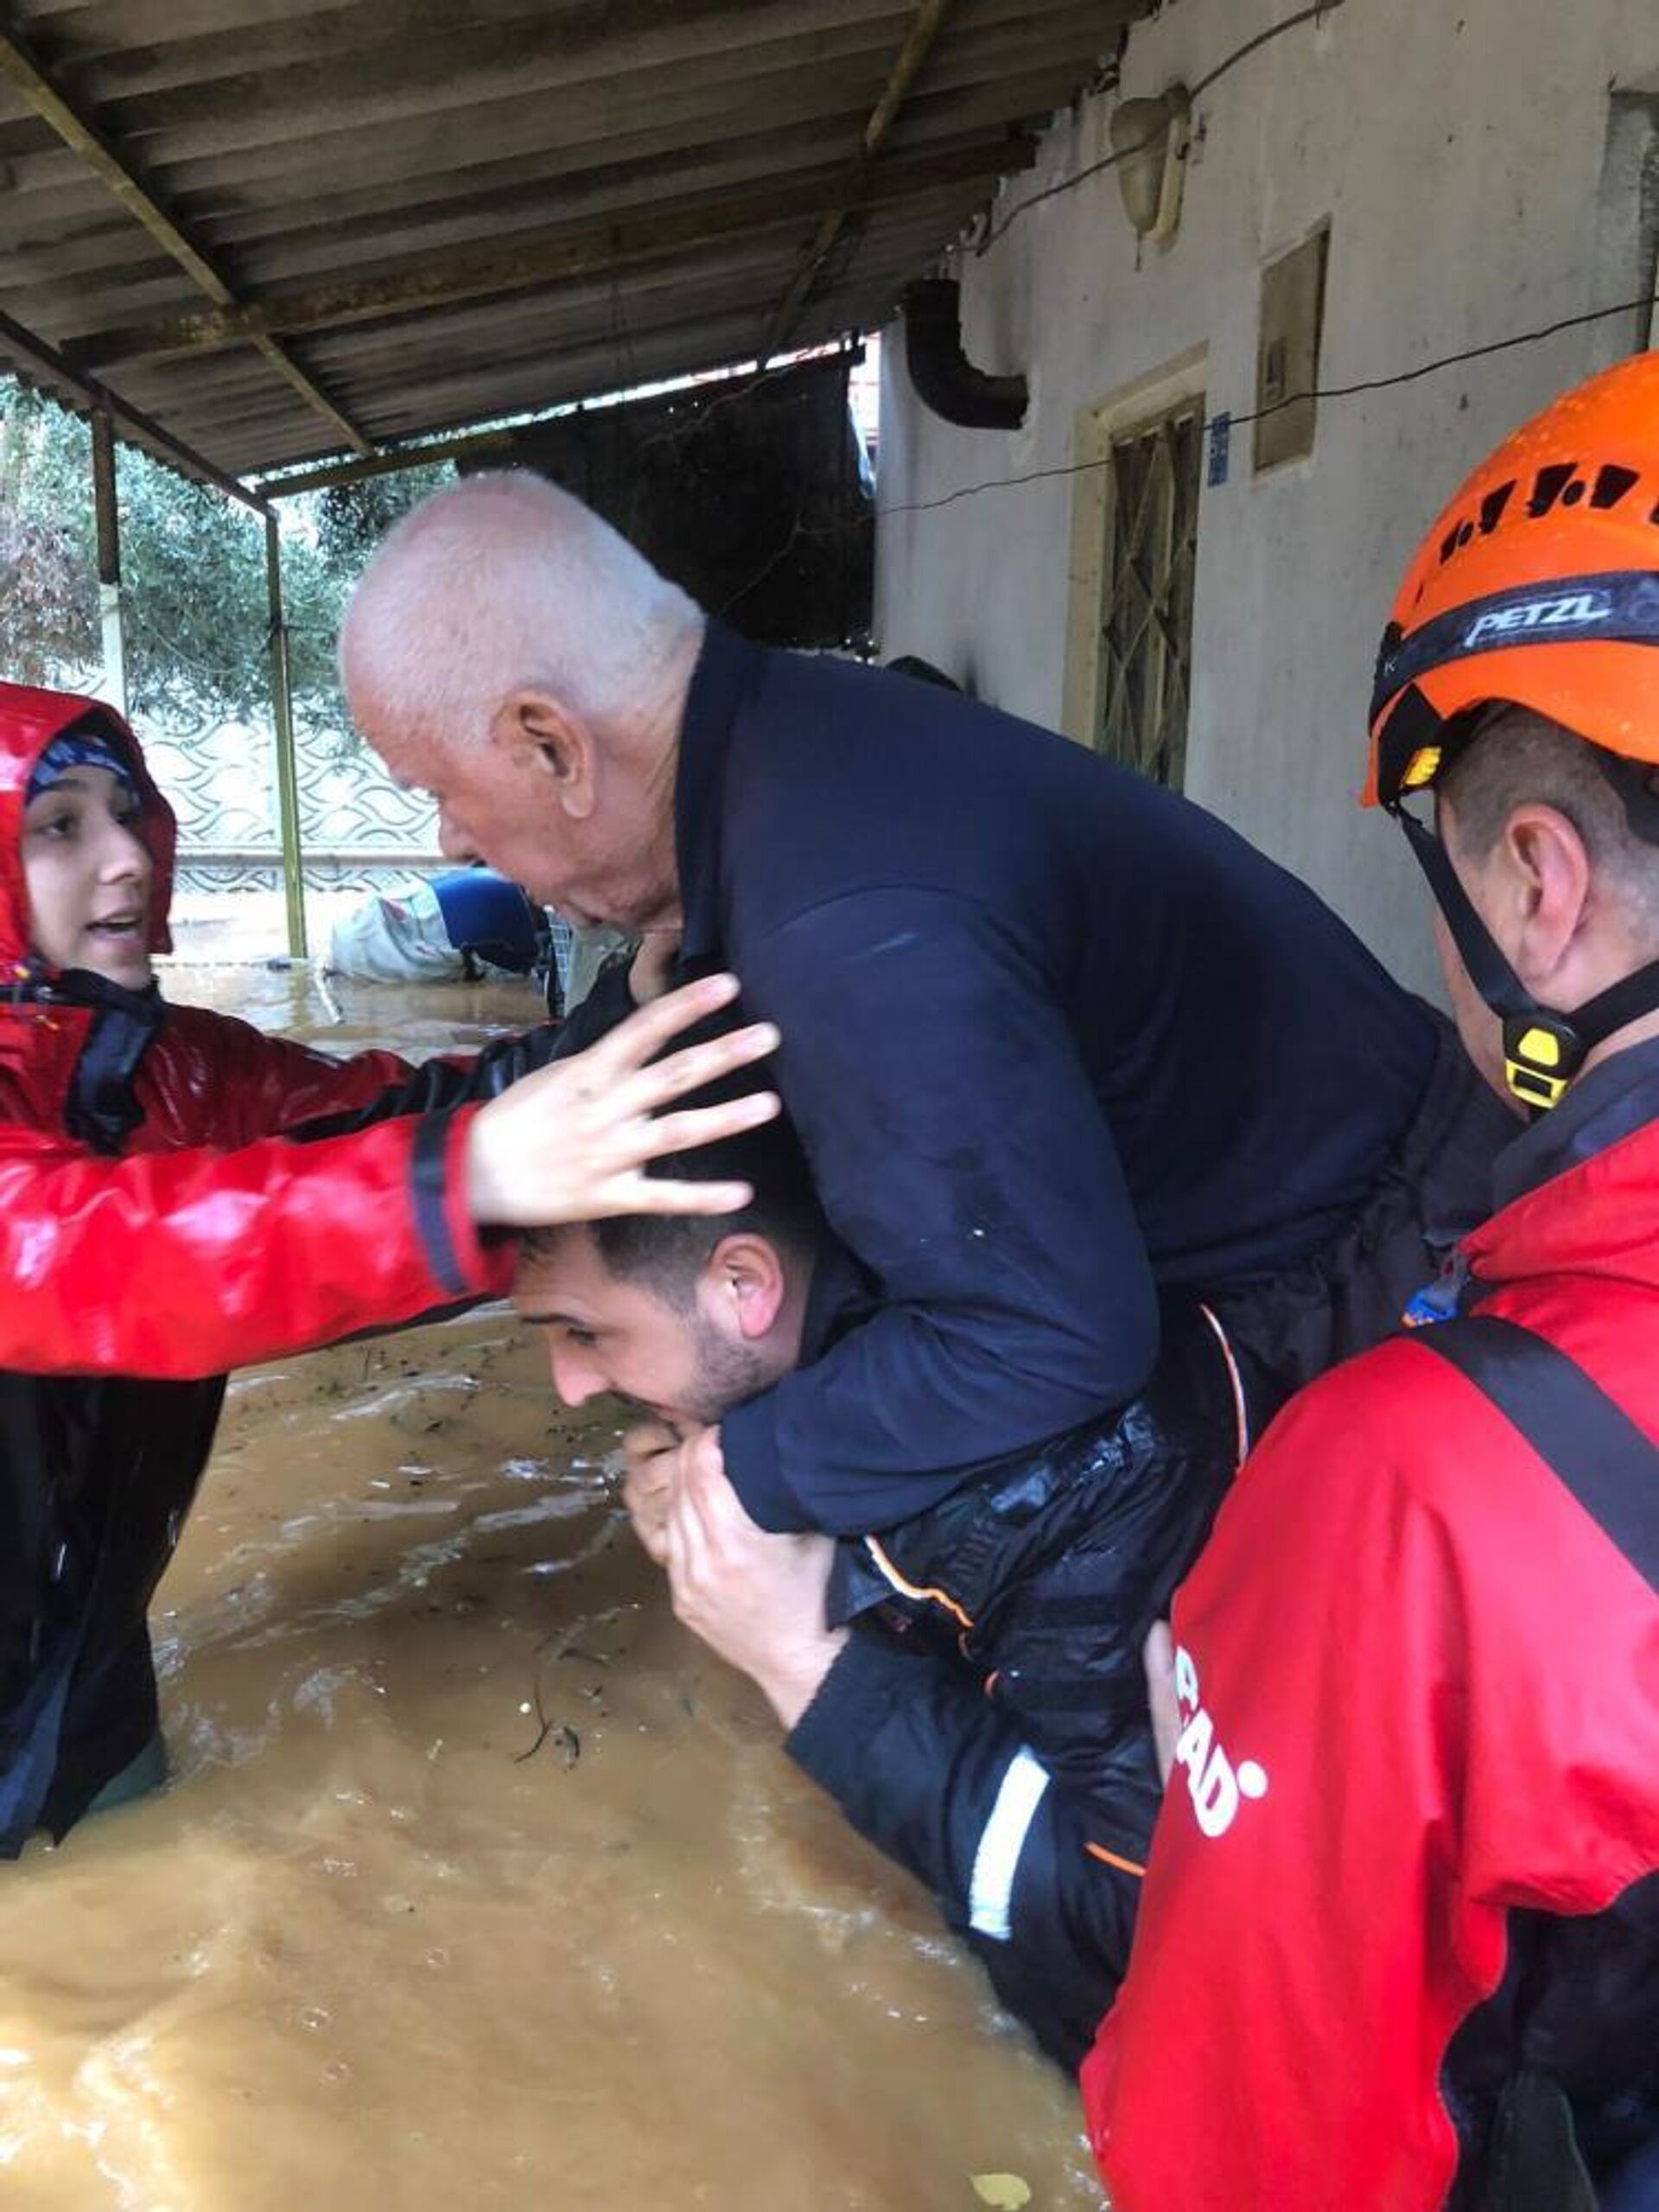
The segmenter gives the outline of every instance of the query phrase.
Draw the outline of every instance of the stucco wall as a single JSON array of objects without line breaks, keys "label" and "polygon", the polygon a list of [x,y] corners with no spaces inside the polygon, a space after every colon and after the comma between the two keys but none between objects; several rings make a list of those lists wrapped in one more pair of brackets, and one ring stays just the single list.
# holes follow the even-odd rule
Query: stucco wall
[{"label": "stucco wall", "polygon": [[[1077,414],[1198,347],[1209,410],[1253,407],[1260,268],[1327,218],[1332,225],[1320,383],[1332,386],[1389,373],[1634,295],[1644,273],[1628,141],[1609,147],[1614,92],[1659,95],[1659,10],[1645,0],[1344,0],[1320,22],[1292,29],[1248,59],[1200,99],[1180,228],[1169,249],[1147,248],[1141,269],[1109,171],[1032,210],[985,254],[958,257],[969,356],[984,369],[1027,372],[1033,395],[1025,426],[1013,435],[957,430],[924,410],[908,390],[901,327],[884,348],[880,509],[938,498],[967,484],[1073,461]],[[1554,389],[1631,347],[1637,325],[1628,315],[1383,391],[1322,405],[1313,456],[1253,479],[1248,429],[1235,434],[1230,480],[1202,495],[1186,789],[1316,885],[1409,981],[1427,986],[1431,968],[1421,897],[1391,833],[1355,807],[1370,665],[1395,581],[1418,534],[1466,467]],[[883,520],[878,532],[877,625],[884,652],[918,652],[1009,710],[1061,723],[1074,480],[1060,477]],[[1122,76],[1126,97],[1197,79],[1252,33],[1291,11],[1289,0],[1176,0],[1130,36]],[[1055,119],[1036,170],[1007,187],[997,212],[1107,153],[1109,93]]]}]

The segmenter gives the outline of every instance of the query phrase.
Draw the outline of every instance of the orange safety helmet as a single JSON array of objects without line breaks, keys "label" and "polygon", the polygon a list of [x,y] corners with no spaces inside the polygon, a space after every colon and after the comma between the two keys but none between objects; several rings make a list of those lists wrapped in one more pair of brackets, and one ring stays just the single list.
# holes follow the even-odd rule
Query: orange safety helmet
[{"label": "orange safety helmet", "polygon": [[[1365,802],[1392,804],[1403,791],[1432,785],[1442,764],[1421,757],[1427,731],[1486,701],[1509,701],[1529,707],[1617,755],[1659,766],[1659,352],[1634,356],[1562,395],[1510,436],[1475,472],[1437,520],[1408,569],[1381,645],[1370,712],[1371,753]],[[1408,690],[1418,696],[1402,728],[1395,714]]]},{"label": "orange safety helmet", "polygon": [[1476,724],[1475,708],[1510,701],[1554,721],[1591,743],[1637,834],[1659,844],[1659,352],[1627,359],[1559,397],[1500,445],[1441,513],[1408,569],[1380,648],[1371,706],[1370,769],[1363,799],[1394,812],[1412,842],[1477,989],[1503,1020],[1507,1076],[1512,1092],[1534,1111],[1556,1103],[1594,1044],[1659,1005],[1659,962],[1652,963],[1569,1014],[1538,1005],[1525,991],[1468,899],[1437,835],[1403,805],[1411,792],[1432,788]]}]

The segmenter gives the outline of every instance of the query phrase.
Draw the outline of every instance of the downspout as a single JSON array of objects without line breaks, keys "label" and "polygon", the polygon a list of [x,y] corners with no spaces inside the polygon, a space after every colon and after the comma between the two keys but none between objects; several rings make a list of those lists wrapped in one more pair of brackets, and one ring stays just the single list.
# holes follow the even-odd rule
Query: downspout
[{"label": "downspout", "polygon": [[924,404],[944,419],[960,427],[1010,431],[1021,426],[1028,406],[1028,385],[1023,375],[993,376],[970,364],[966,356],[960,329],[960,284],[955,278],[925,278],[909,283],[900,298],[906,328],[906,353],[911,384]]}]

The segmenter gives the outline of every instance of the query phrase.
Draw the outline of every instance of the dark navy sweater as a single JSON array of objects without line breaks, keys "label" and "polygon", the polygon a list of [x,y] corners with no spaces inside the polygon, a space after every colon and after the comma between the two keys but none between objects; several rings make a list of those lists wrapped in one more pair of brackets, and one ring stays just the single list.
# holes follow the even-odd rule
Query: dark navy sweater
[{"label": "dark navy sweater", "polygon": [[729,963],[753,1010],[780,1026],[779,1078],[832,1227],[878,1287],[878,1307],[823,1356],[727,1416],[721,1428],[728,1474],[763,1527],[868,1532],[918,1511],[974,1471],[1096,1416],[1138,1392],[1156,1354],[1158,1287],[1236,1287],[1313,1255],[1361,1205],[1412,1119],[1434,1058],[1433,1023],[1309,890],[1200,809],[1055,735],[932,686],[846,664],[752,647],[713,622],[693,680],[683,732],[675,812],[689,967]]}]

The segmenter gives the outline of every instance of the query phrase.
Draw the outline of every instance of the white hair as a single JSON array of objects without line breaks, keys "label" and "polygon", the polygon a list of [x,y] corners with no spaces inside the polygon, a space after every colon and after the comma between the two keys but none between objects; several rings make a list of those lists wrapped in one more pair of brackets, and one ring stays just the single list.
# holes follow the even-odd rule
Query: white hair
[{"label": "white hair", "polygon": [[377,549],[357,588],[340,632],[340,662],[348,690],[372,700],[376,716],[449,743],[482,738],[502,698],[521,687],[543,690],[598,731],[624,724],[662,704],[667,671],[681,666],[685,645],[702,628],[698,606],[595,512],[549,480],[524,470],[480,473],[435,493],[399,519]]}]

